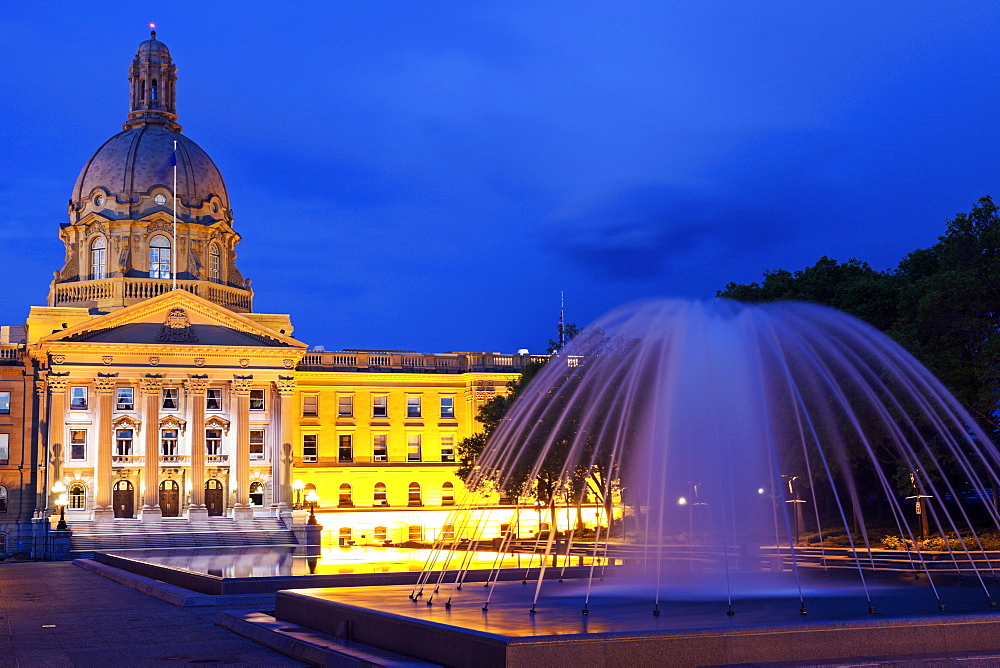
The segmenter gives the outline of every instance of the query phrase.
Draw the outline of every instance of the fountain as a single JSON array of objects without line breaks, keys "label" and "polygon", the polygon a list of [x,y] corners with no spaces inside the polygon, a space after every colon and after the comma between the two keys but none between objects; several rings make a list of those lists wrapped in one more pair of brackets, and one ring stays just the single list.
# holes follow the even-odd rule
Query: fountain
[{"label": "fountain", "polygon": [[[351,618],[357,641],[377,644],[390,622],[393,647],[440,662],[563,663],[573,657],[585,664],[640,662],[670,652],[677,664],[845,657],[844,641],[863,643],[855,654],[942,651],[941,635],[927,632],[947,621],[951,641],[966,650],[991,648],[1000,553],[994,553],[1000,519],[994,500],[1000,462],[995,448],[953,396],[909,354],[876,329],[831,309],[802,302],[748,306],[726,301],[707,303],[670,300],[640,302],[615,311],[592,324],[533,378],[480,457],[471,485],[536,496],[553,518],[558,500],[603,505],[608,522],[582,543],[575,531],[538,533],[524,578],[467,572],[458,540],[495,539],[501,552],[511,549],[516,526],[499,537],[486,536],[481,511],[457,509],[455,538],[432,553],[420,582],[413,587],[279,594],[276,614],[284,619]],[[569,567],[585,554],[589,565]]]}]

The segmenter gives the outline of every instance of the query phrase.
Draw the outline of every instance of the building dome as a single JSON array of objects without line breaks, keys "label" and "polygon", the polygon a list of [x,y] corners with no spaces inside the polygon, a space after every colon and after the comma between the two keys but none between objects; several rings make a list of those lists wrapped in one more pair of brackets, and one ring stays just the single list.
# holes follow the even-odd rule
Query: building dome
[{"label": "building dome", "polygon": [[[229,205],[225,184],[218,169],[206,152],[190,139],[162,124],[145,124],[116,134],[104,143],[85,164],[76,181],[71,198],[71,208],[78,211],[101,196],[113,207],[131,207],[131,213],[138,216],[171,206],[156,203],[153,191],[158,188],[172,191],[174,143],[176,148],[178,215],[193,222],[208,222],[222,218]],[[202,210],[207,215],[191,220],[193,212]]]},{"label": "building dome", "polygon": [[169,50],[165,44],[155,39],[156,35],[155,31],[151,31],[151,39],[141,42],[138,48],[139,53],[153,52],[165,54],[165,55],[169,56]]}]

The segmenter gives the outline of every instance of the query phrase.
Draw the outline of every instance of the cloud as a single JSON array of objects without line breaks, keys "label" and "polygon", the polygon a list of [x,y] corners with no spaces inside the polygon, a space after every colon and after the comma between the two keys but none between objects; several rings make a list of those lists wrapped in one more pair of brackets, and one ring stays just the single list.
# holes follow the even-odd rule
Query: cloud
[{"label": "cloud", "polygon": [[775,238],[784,226],[773,214],[717,198],[709,198],[692,189],[666,185],[649,184],[619,191],[596,202],[559,216],[549,224],[544,244],[548,250],[604,278],[631,280],[655,278],[694,264],[724,261],[731,256],[742,256]]}]

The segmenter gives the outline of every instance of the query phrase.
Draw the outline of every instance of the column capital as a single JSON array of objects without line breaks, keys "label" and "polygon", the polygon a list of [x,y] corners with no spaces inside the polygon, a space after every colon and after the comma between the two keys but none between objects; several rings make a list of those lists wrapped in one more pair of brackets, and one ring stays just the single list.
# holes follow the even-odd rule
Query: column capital
[{"label": "column capital", "polygon": [[278,376],[278,379],[274,382],[276,389],[281,396],[287,396],[292,394],[295,390],[296,380],[294,376]]},{"label": "column capital", "polygon": [[163,380],[162,374],[146,374],[146,376],[140,379],[141,392],[145,394],[157,394],[161,391]]},{"label": "column capital", "polygon": [[59,394],[64,393],[67,388],[69,381],[69,372],[57,373],[59,372],[49,372],[46,378],[45,382],[50,393],[55,394]]},{"label": "column capital", "polygon": [[252,388],[254,376],[252,375],[240,375],[234,374],[231,382],[231,388],[234,394],[238,395],[249,396],[250,391]]},{"label": "column capital", "polygon": [[184,382],[185,391],[189,394],[202,394],[206,391],[209,380],[209,376],[206,374],[201,375],[190,375]]},{"label": "column capital", "polygon": [[114,391],[116,385],[118,380],[119,373],[110,373],[106,374],[98,372],[95,380],[96,392],[99,394],[108,394]]}]

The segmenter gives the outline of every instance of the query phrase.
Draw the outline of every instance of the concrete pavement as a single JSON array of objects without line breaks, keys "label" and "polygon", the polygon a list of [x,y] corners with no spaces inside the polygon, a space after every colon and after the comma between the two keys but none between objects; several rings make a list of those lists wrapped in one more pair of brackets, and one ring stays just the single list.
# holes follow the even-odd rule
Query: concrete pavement
[{"label": "concrete pavement", "polygon": [[216,665],[249,666],[301,666],[305,665],[212,624],[218,608],[179,608],[65,562],[0,564],[0,667],[113,666]]}]

